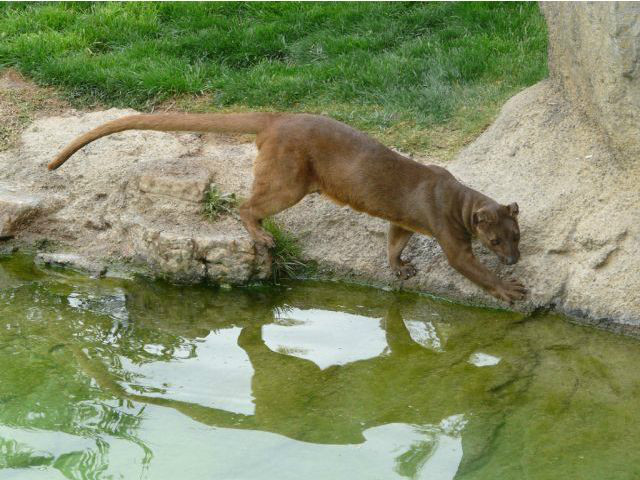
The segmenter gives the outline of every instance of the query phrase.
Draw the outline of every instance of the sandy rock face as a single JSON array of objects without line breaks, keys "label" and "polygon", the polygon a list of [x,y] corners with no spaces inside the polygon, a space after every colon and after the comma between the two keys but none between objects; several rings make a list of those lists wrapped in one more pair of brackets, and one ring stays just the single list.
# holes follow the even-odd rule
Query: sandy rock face
[{"label": "sandy rock face", "polygon": [[21,192],[19,187],[11,184],[0,184],[0,239],[5,238],[10,238],[33,218],[38,215],[41,209],[41,200],[39,197]]},{"label": "sandy rock face", "polygon": [[[0,153],[0,228],[17,243],[36,244],[46,239],[58,255],[38,257],[45,264],[66,265],[100,275],[112,265],[125,262],[146,266],[153,274],[184,282],[244,283],[269,276],[269,256],[257,251],[237,217],[227,216],[214,223],[203,218],[201,200],[211,181],[223,191],[249,196],[256,145],[243,138],[129,131],[101,139],[80,150],[60,170],[48,172],[45,165],[71,139],[102,123],[132,112],[116,109],[89,113],[74,112],[36,120],[24,133],[18,146]],[[640,162],[616,162],[619,150],[610,146],[607,133],[565,97],[564,87],[551,79],[529,88],[508,101],[495,123],[446,167],[462,181],[505,204],[519,202],[522,261],[507,267],[479,245],[475,251],[481,260],[501,276],[519,278],[531,289],[528,299],[513,306],[523,312],[546,306],[614,330],[640,335],[640,257],[636,252],[640,241],[640,194]],[[315,260],[326,276],[428,292],[461,301],[503,306],[452,269],[434,239],[414,235],[404,255],[419,269],[416,276],[402,283],[393,276],[386,262],[386,222],[336,205],[314,193],[276,218],[299,239],[306,259]]]},{"label": "sandy rock face", "polygon": [[[201,199],[211,180],[223,191],[249,196],[256,147],[247,141],[222,136],[141,132],[125,132],[99,140],[76,154],[59,171],[47,172],[46,163],[70,139],[94,126],[131,112],[113,110],[90,113],[71,112],[66,116],[38,120],[23,134],[20,146],[0,154],[0,181],[14,185],[5,198],[37,199],[26,221],[13,231],[18,242],[33,244],[46,238],[62,253],[73,253],[73,258],[42,257],[43,263],[68,264],[84,270],[83,259],[101,265],[125,261],[147,266],[152,273],[179,281],[241,283],[269,276],[269,258],[257,251],[237,217],[227,216],[214,223],[203,218]],[[636,255],[640,237],[638,217],[640,197],[637,193],[640,166],[620,167],[603,132],[562,96],[562,89],[549,80],[521,92],[506,103],[496,123],[446,167],[462,181],[504,203],[519,202],[522,260],[514,266],[505,266],[480,245],[475,250],[480,259],[501,276],[520,278],[531,290],[529,298],[513,307],[525,311],[547,306],[579,317],[586,322],[633,334],[640,332],[640,256]],[[496,301],[450,267],[434,239],[414,235],[404,255],[418,267],[417,276],[402,283],[393,276],[386,262],[386,222],[334,204],[316,193],[277,216],[277,220],[299,238],[306,259],[317,261],[325,275],[384,286],[424,291],[461,301],[498,306]]]},{"label": "sandy rock face", "polygon": [[246,233],[237,220],[228,219],[215,223],[207,221],[202,214],[202,198],[212,179],[211,171],[198,153],[202,143],[197,135],[189,134],[176,135],[153,132],[127,132],[96,141],[79,152],[65,166],[54,172],[47,172],[46,165],[53,155],[74,137],[102,123],[131,113],[131,111],[113,109],[103,112],[85,113],[71,112],[61,117],[42,118],[33,123],[22,135],[20,144],[14,149],[0,153],[0,183],[0,236],[16,236],[18,242],[37,243],[45,239],[57,249],[74,255],[43,257],[39,260],[46,264],[67,265],[86,271],[84,265],[96,260],[134,263],[148,267],[151,273],[178,281],[193,282],[208,280],[225,283],[241,283],[267,277],[270,266],[268,256],[255,250]]},{"label": "sandy rock face", "polygon": [[553,305],[560,311],[579,316],[591,323],[613,323],[608,326],[624,331],[636,331],[640,323],[640,256],[636,255],[640,239],[638,186],[640,182],[640,164],[621,165],[616,160],[617,151],[608,148],[606,136],[598,126],[588,122],[580,110],[564,99],[563,90],[551,81],[545,81],[520,93],[507,102],[496,122],[449,166],[452,172],[471,186],[504,203],[517,201],[520,206],[522,260],[515,266],[514,273],[532,289],[529,301],[532,305]]},{"label": "sandy rock face", "polygon": [[38,253],[35,258],[35,263],[41,265],[60,267],[73,269],[83,273],[88,274],[94,277],[99,277],[105,274],[107,270],[106,266],[100,262],[92,261],[83,256],[69,253]]},{"label": "sandy rock face", "polygon": [[[548,307],[579,317],[582,321],[633,334],[640,333],[640,256],[636,255],[640,240],[640,198],[637,187],[640,182],[640,165],[621,166],[601,129],[564,98],[562,89],[552,81],[545,81],[522,92],[508,101],[495,123],[446,167],[463,182],[505,204],[517,201],[520,207],[521,242],[522,260],[514,266],[506,266],[480,245],[475,252],[483,262],[502,276],[520,278],[530,290],[528,299],[513,306],[525,312]],[[386,222],[333,204],[320,195],[309,195],[298,204],[276,217],[300,239],[306,256],[340,277],[380,285],[425,291],[462,301],[490,305],[501,305],[449,266],[438,244],[433,239],[415,235],[404,254],[419,270],[414,278],[401,282],[394,278],[386,262]],[[248,195],[250,162],[257,152],[251,144],[233,147],[211,140],[202,150],[211,160],[219,184],[226,190]]]},{"label": "sandy rock face", "polygon": [[636,160],[640,152],[640,2],[542,2],[541,7],[547,21],[549,36],[549,64],[552,77],[561,83],[569,100],[583,111],[606,132],[620,156]]}]

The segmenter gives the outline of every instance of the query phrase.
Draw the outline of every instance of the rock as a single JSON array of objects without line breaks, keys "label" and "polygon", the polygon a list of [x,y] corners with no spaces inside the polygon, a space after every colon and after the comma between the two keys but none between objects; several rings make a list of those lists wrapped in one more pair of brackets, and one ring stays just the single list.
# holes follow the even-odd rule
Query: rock
[{"label": "rock", "polygon": [[214,231],[203,228],[190,232],[178,228],[171,231],[157,229],[152,225],[139,223],[131,230],[135,253],[137,260],[148,264],[157,275],[167,277],[179,282],[188,283],[200,282],[206,280],[220,284],[242,284],[250,281],[268,278],[270,271],[270,260],[268,255],[256,251],[248,236],[241,238],[219,231]]},{"label": "rock", "polygon": [[85,227],[91,229],[98,231],[102,231],[106,230],[111,227],[111,223],[107,220],[101,214],[99,216],[87,219],[84,224]]},{"label": "rock", "polygon": [[[52,256],[47,254],[37,260],[42,263],[66,266],[95,273],[100,270],[86,263],[87,258],[105,259],[114,264],[125,263],[135,270],[144,264],[146,272],[181,282],[245,283],[268,277],[270,267],[268,254],[256,252],[239,220],[230,216],[212,224],[202,213],[202,200],[214,174],[206,160],[197,155],[203,143],[197,135],[139,131],[124,132],[94,142],[78,152],[59,170],[48,172],[45,165],[57,151],[77,135],[104,122],[130,114],[131,110],[111,110],[87,113],[71,111],[60,117],[41,118],[27,128],[15,149],[0,153],[0,179],[20,181],[36,193],[30,196],[0,190],[0,217],[4,231],[15,234],[17,243],[37,244],[43,237],[66,250],[72,249],[75,255]],[[34,216],[39,196],[47,199],[47,215]]]},{"label": "rock", "polygon": [[196,172],[184,175],[183,171],[165,172],[167,171],[158,172],[156,168],[149,172],[143,173],[138,180],[138,186],[141,192],[149,194],[162,195],[196,203],[202,202],[205,192],[211,182],[211,176],[210,172],[200,167]]},{"label": "rock", "polygon": [[[597,319],[601,325],[624,325],[627,332],[640,332],[640,257],[635,253],[640,236],[637,214],[640,209],[640,196],[634,193],[640,180],[640,164],[622,169],[616,159],[617,152],[610,148],[605,134],[568,100],[564,99],[564,90],[552,81],[545,81],[509,99],[493,125],[450,164],[449,169],[472,187],[484,192],[503,203],[518,201],[520,209],[522,259],[513,269],[513,274],[524,281],[531,290],[528,308],[553,305],[559,311],[581,317],[584,322]],[[536,148],[520,148],[512,155],[515,145],[532,145]]]},{"label": "rock", "polygon": [[141,227],[140,237],[135,244],[136,256],[142,261],[149,264],[159,274],[179,282],[192,283],[203,281],[206,277],[206,267],[204,262],[195,255],[193,238],[174,232],[168,232],[148,229]]},{"label": "rock", "polygon": [[19,187],[7,184],[0,184],[0,239],[13,237],[19,228],[24,226],[36,216],[40,213],[42,204],[40,197],[22,192]]},{"label": "rock", "polygon": [[590,119],[602,128],[610,138],[619,156],[636,161],[640,153],[640,2],[542,2],[541,6],[547,22],[549,38],[549,65],[552,78],[562,84],[565,96],[573,105],[586,113]]},{"label": "rock", "polygon": [[19,251],[19,247],[15,245],[8,245],[4,244],[6,245],[0,245],[0,255],[10,255]]},{"label": "rock", "polygon": [[66,268],[68,268],[88,274],[97,277],[105,275],[107,271],[107,267],[102,263],[76,254],[60,253],[38,253],[35,258],[36,264]]},{"label": "rock", "polygon": [[[124,132],[96,142],[79,152],[57,172],[47,172],[44,165],[68,140],[94,126],[132,112],[111,110],[87,113],[71,112],[61,117],[41,118],[26,130],[17,149],[0,153],[0,179],[27,185],[32,196],[57,200],[46,208],[47,214],[22,217],[23,221],[12,220],[17,241],[29,244],[46,237],[81,257],[148,264],[153,274],[184,282],[210,281],[221,284],[244,283],[269,276],[269,255],[257,251],[238,219],[229,215],[213,223],[204,219],[198,199],[212,178],[221,190],[247,197],[251,182],[251,167],[257,150],[253,144],[220,136],[201,137],[154,132]],[[503,277],[518,277],[532,290],[528,299],[512,307],[526,312],[545,307],[576,316],[580,321],[640,336],[640,256],[636,255],[640,236],[637,214],[640,209],[640,162],[619,162],[620,146],[613,145],[605,128],[590,120],[558,81],[551,78],[520,93],[506,103],[495,123],[445,167],[466,183],[505,204],[516,200],[520,206],[522,260],[516,266],[506,267],[479,245],[474,249],[483,263]],[[321,270],[331,276],[393,288],[423,291],[466,302],[505,307],[451,268],[434,239],[415,235],[405,254],[419,269],[417,276],[402,283],[391,274],[385,256],[386,222],[333,204],[320,195],[309,195],[295,206],[278,215],[277,220],[299,238],[305,259],[316,260]]]}]

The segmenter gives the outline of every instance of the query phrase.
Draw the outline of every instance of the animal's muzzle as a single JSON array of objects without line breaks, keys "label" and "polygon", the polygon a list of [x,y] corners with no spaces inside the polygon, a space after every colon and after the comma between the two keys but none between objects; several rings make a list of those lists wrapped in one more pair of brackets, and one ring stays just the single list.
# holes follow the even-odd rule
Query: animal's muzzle
[{"label": "animal's muzzle", "polygon": [[505,258],[504,259],[504,263],[508,265],[513,265],[517,263],[519,259],[520,256],[519,253],[515,253],[517,254],[509,256]]}]

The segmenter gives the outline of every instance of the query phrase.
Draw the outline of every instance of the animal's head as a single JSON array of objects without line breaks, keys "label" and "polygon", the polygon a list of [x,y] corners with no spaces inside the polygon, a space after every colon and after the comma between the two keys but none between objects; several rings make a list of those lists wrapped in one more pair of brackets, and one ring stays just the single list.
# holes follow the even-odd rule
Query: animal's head
[{"label": "animal's head", "polygon": [[513,265],[519,260],[520,254],[518,247],[520,236],[520,232],[517,217],[519,210],[517,203],[513,203],[509,205],[500,205],[496,203],[491,205],[484,206],[473,212],[472,217],[472,222],[477,236],[482,243],[499,257],[502,262],[508,265]]}]

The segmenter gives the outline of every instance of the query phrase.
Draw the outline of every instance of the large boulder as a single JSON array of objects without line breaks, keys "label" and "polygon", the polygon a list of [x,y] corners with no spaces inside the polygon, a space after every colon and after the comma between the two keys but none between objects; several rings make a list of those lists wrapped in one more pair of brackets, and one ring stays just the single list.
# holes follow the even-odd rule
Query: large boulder
[{"label": "large boulder", "polygon": [[22,228],[35,217],[40,213],[42,204],[41,199],[34,195],[22,192],[20,187],[10,184],[4,184],[0,183],[0,239],[11,238],[18,230]]},{"label": "large boulder", "polygon": [[270,270],[270,260],[266,252],[256,249],[238,219],[224,218],[216,222],[208,221],[203,214],[203,200],[205,192],[214,178],[213,171],[199,152],[202,142],[198,135],[131,131],[100,139],[76,153],[64,167],[53,172],[47,171],[46,165],[53,155],[76,136],[104,122],[130,114],[130,110],[112,110],[88,113],[69,111],[61,116],[43,117],[32,123],[23,133],[17,147],[0,153],[0,239],[15,237],[17,243],[40,245],[56,250],[56,255],[40,255],[37,260],[44,264],[67,266],[100,275],[106,270],[120,270],[123,262],[152,274],[183,282],[211,281],[215,283],[241,284],[268,277]]},{"label": "large boulder", "polygon": [[640,154],[640,2],[543,2],[541,6],[547,22],[549,39],[549,65],[552,78],[562,85],[565,97],[584,112],[589,118],[600,126],[610,139],[619,157],[637,160]]},{"label": "large boulder", "polygon": [[[47,198],[47,214],[38,215],[14,232],[18,241],[33,242],[46,238],[60,250],[102,260],[131,261],[147,265],[155,273],[175,280],[241,283],[268,276],[269,259],[257,251],[237,218],[230,215],[213,224],[203,217],[199,199],[211,178],[223,190],[247,197],[251,182],[251,167],[257,151],[254,144],[222,136],[201,137],[153,132],[125,132],[97,142],[77,154],[61,170],[47,173],[45,163],[70,139],[87,128],[130,112],[112,111],[76,114],[37,120],[23,135],[19,147],[0,155],[4,168],[0,176],[20,183],[28,194]],[[479,245],[476,250],[482,261],[501,275],[521,278],[532,291],[528,299],[513,306],[524,311],[549,306],[585,321],[628,333],[640,332],[640,258],[638,254],[640,197],[637,193],[640,163],[619,166],[604,133],[565,97],[562,88],[553,81],[545,81],[509,99],[495,123],[446,167],[464,182],[503,203],[517,201],[521,206],[522,260],[515,266],[505,266]],[[419,268],[417,276],[407,281],[397,281],[386,264],[386,222],[334,204],[317,195],[310,195],[276,218],[299,238],[305,258],[317,261],[324,274],[386,286],[430,292],[461,301],[493,305],[501,305],[451,268],[434,239],[415,235],[405,253]]]},{"label": "large boulder", "polygon": [[449,165],[451,171],[471,186],[486,193],[502,203],[517,201],[520,206],[521,244],[522,258],[512,271],[514,275],[524,280],[532,291],[528,301],[531,307],[547,305],[591,323],[596,323],[630,333],[640,333],[640,257],[637,252],[640,236],[638,217],[640,210],[640,162],[621,165],[617,160],[617,151],[609,148],[606,134],[569,101],[565,99],[563,89],[549,79],[522,92],[507,102],[496,122]]}]

